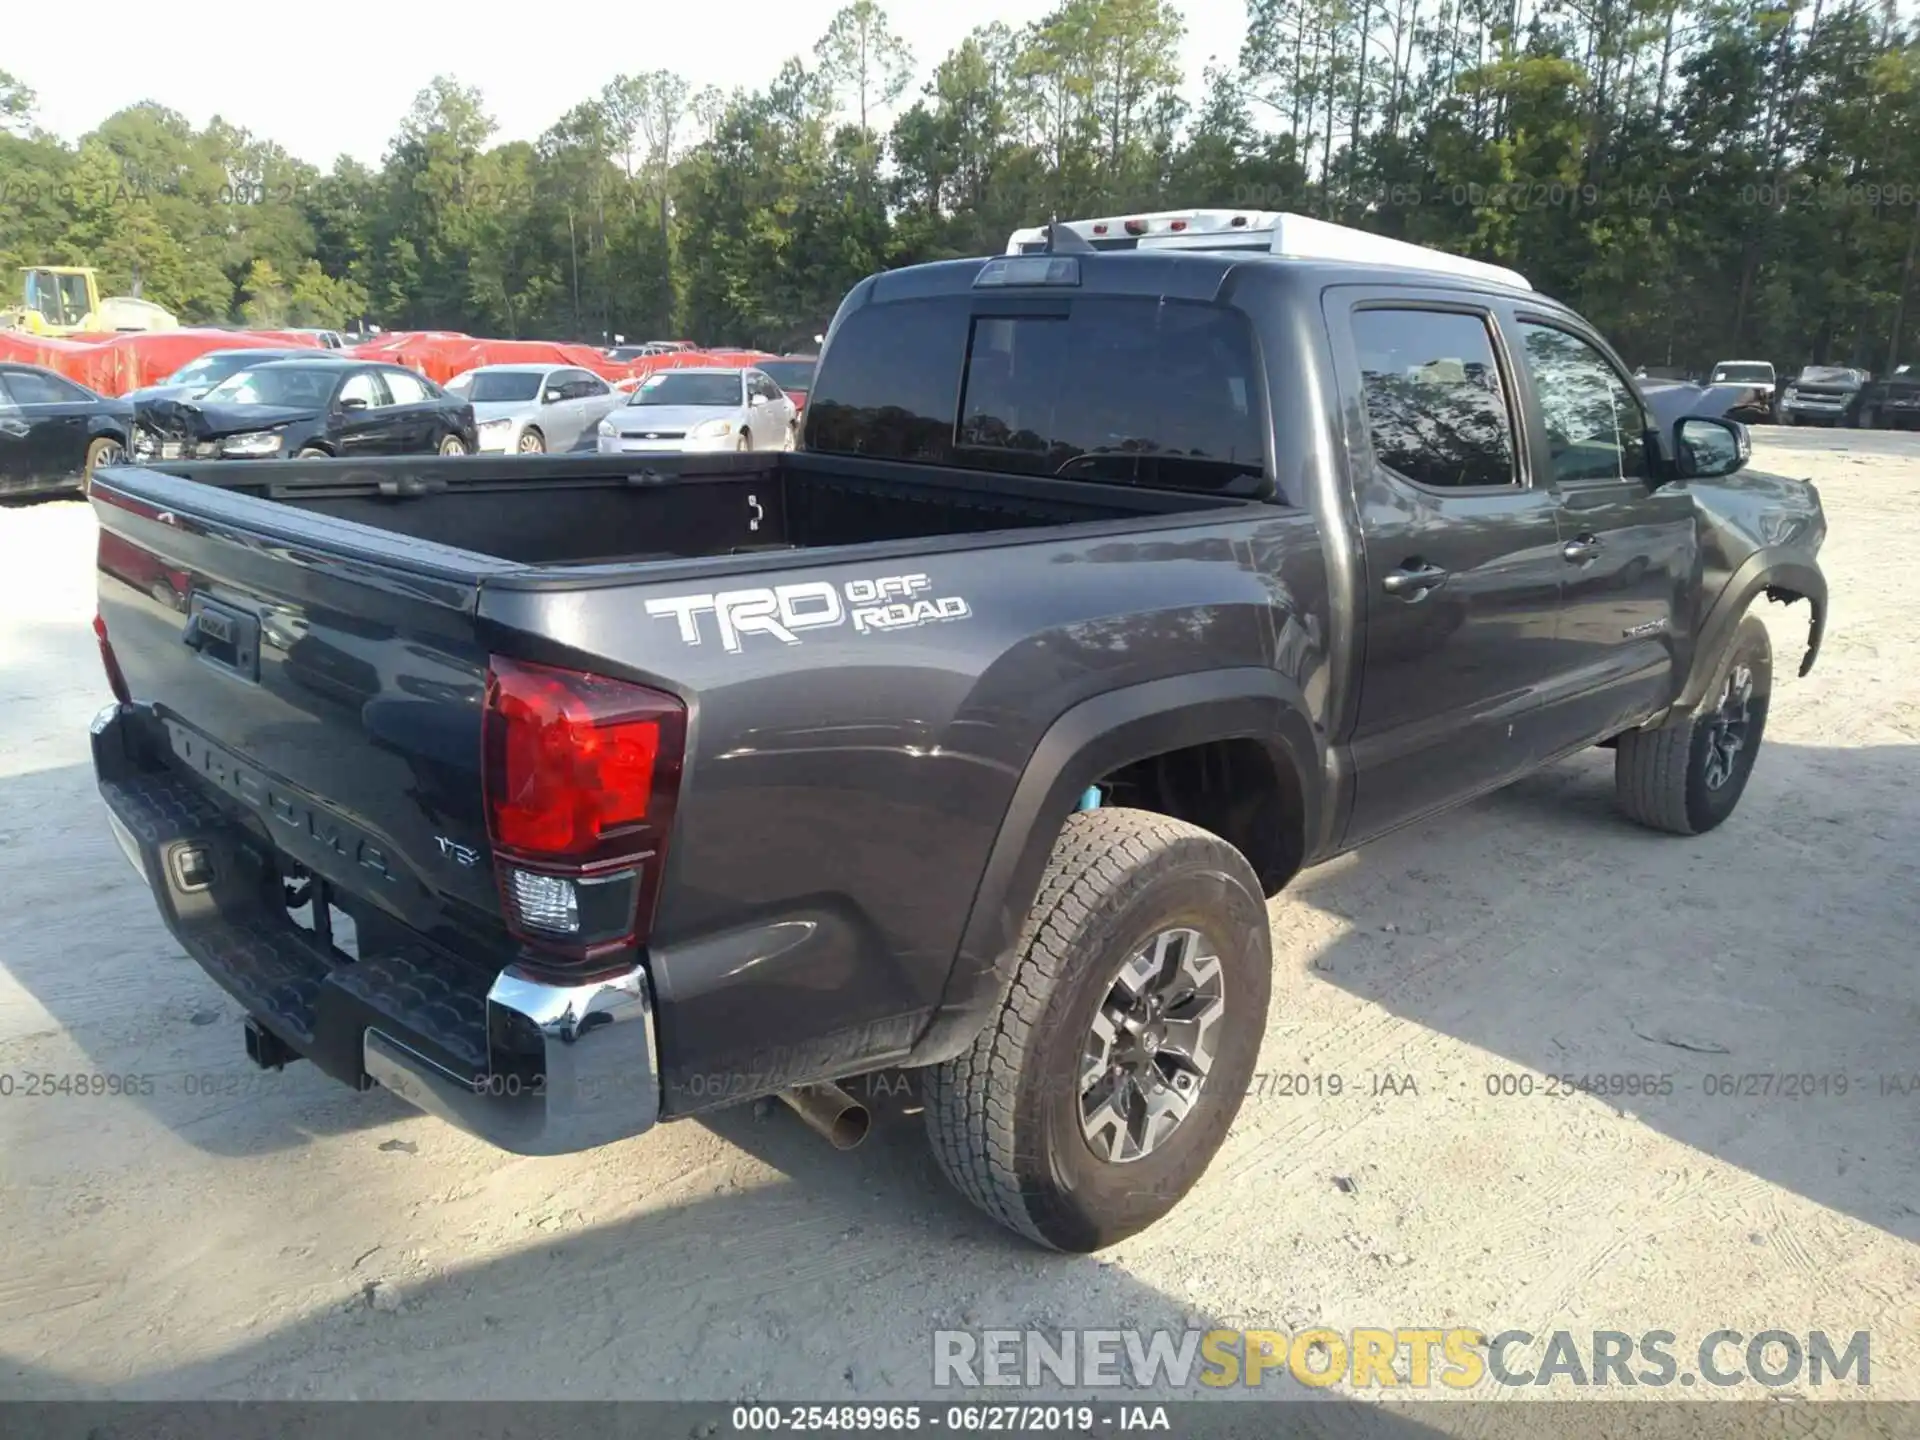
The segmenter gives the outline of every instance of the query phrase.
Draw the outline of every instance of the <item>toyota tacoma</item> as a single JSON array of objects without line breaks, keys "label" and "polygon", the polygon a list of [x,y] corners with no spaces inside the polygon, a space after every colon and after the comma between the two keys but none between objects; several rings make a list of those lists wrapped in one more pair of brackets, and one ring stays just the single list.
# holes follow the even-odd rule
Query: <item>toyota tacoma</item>
[{"label": "toyota tacoma", "polygon": [[833,319],[794,453],[279,461],[108,467],[90,493],[102,534],[96,633],[114,700],[93,722],[93,753],[111,827],[181,947],[245,1009],[248,1050],[269,1068],[302,1058],[353,1087],[378,1086],[510,1152],[578,1151],[755,1096],[833,1096],[836,1082],[899,1066],[915,1070],[938,1163],[980,1209],[1035,1244],[1076,1252],[1104,1248],[1163,1217],[1201,1177],[1237,1114],[1269,1022],[1270,901],[1303,869],[1591,746],[1612,747],[1619,808],[1653,830],[1696,836],[1728,820],[1757,761],[1776,672],[1757,600],[1808,603],[1807,673],[1826,624],[1822,508],[1811,484],[1754,472],[1740,424],[1691,414],[1655,423],[1624,366],[1594,330],[1512,272],[1288,216],[1197,211],[1056,224],[996,257],[915,265],[861,281]]}]

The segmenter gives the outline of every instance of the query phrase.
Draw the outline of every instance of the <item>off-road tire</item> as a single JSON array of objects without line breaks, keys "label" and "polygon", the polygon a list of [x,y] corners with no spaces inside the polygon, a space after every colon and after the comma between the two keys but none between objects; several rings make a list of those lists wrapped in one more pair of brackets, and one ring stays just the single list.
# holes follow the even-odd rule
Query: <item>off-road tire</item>
[{"label": "off-road tire", "polygon": [[[995,1220],[1045,1248],[1086,1254],[1120,1242],[1163,1218],[1198,1181],[1223,1141],[1245,1095],[1264,1033],[1271,982],[1271,937],[1262,889],[1242,852],[1196,826],[1151,812],[1106,807],[1071,816],[1055,846],[1021,936],[1011,984],[996,1014],[965,1053],[927,1071],[924,1093],[928,1131],[939,1165],[958,1190]],[[1137,1160],[1115,1163],[1096,1155],[1082,1131],[1079,1074],[1086,1036],[1125,959],[1151,938],[1175,926],[1196,929],[1221,961],[1224,1003],[1215,1058],[1190,1111],[1156,1148]]]},{"label": "off-road tire", "polygon": [[[1761,618],[1751,613],[1743,617],[1719,660],[1699,706],[1657,728],[1633,730],[1619,736],[1615,751],[1615,802],[1628,817],[1649,828],[1679,835],[1699,835],[1715,828],[1733,813],[1750,777],[1763,737],[1772,681],[1772,659],[1769,635]],[[1753,685],[1744,741],[1731,776],[1718,790],[1708,787],[1706,762],[1712,723],[1731,675],[1740,664],[1750,667]]]}]

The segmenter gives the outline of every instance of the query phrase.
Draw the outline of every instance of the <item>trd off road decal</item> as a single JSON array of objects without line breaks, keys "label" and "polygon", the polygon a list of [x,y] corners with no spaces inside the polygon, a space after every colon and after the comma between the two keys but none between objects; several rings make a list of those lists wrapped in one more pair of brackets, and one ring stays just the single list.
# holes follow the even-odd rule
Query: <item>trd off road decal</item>
[{"label": "trd off road decal", "polygon": [[739,654],[746,634],[766,634],[790,646],[800,643],[798,632],[849,624],[860,634],[911,628],[935,622],[965,618],[971,614],[969,604],[959,596],[928,598],[932,583],[924,573],[848,581],[839,587],[827,582],[812,582],[647,600],[648,615],[677,620],[680,638],[689,646],[703,643],[702,617],[711,614],[724,650]]}]

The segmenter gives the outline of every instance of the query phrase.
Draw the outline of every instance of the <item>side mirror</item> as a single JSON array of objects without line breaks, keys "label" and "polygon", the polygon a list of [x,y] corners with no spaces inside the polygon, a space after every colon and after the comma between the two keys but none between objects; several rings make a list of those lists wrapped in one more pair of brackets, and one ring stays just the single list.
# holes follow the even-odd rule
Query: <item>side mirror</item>
[{"label": "side mirror", "polygon": [[1737,422],[1712,417],[1688,416],[1680,419],[1675,426],[1675,448],[1680,478],[1714,478],[1731,474],[1742,468],[1750,457],[1750,442],[1746,428]]},{"label": "side mirror", "polygon": [[547,388],[542,397],[544,404],[553,404],[558,402],[564,397],[560,388]]},{"label": "side mirror", "polygon": [[750,399],[750,405],[754,407],[764,406],[767,402],[767,397],[759,393],[753,393]]},{"label": "side mirror", "polygon": [[344,413],[353,413],[366,411],[369,407],[367,400],[359,397],[348,397],[341,400],[338,408]]}]

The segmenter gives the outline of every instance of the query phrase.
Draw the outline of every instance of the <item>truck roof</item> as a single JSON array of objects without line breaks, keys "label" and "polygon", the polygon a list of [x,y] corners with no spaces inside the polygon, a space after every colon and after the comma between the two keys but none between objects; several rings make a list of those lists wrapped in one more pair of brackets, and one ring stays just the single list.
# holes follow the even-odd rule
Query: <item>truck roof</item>
[{"label": "truck roof", "polygon": [[[1290,258],[1223,249],[1193,250],[1137,249],[1073,255],[1075,281],[1054,282],[1105,295],[1135,294],[1204,301],[1216,300],[1231,273],[1257,267],[1282,283],[1310,288],[1341,284],[1409,283],[1526,298],[1531,304],[1564,308],[1540,293],[1454,272],[1428,271],[1350,259]],[[849,301],[882,303],[916,297],[974,292],[987,269],[1037,258],[1029,255],[933,261],[876,274],[850,292]],[[1044,293],[1045,283],[1027,285],[1010,278],[1005,284],[1026,294]]]},{"label": "truck roof", "polygon": [[[1292,261],[1321,260],[1456,275],[1513,290],[1531,291],[1527,277],[1508,268],[1362,230],[1292,213],[1223,209],[1196,209],[1057,222],[1096,250],[1231,252],[1242,256],[1263,255]],[[1049,226],[1036,226],[1012,232],[1006,254],[1034,254],[1046,250]]]}]

